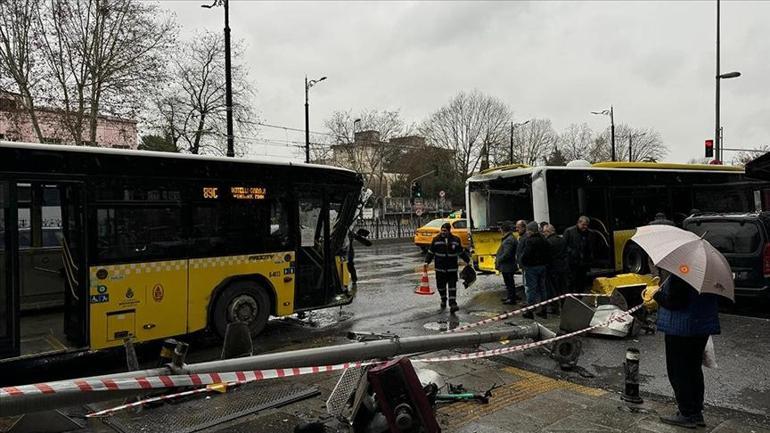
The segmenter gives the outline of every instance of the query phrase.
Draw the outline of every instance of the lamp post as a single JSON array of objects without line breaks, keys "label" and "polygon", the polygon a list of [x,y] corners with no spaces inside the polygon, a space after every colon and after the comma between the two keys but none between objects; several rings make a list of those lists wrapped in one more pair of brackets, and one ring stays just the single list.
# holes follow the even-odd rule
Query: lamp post
[{"label": "lamp post", "polygon": [[515,123],[511,122],[510,137],[510,164],[514,164],[513,140],[514,129],[516,128],[527,124],[530,123],[531,119],[524,122],[519,123]]},{"label": "lamp post", "polygon": [[353,120],[353,141],[351,142],[355,143],[355,134],[358,126],[360,128],[361,119],[360,118]]},{"label": "lamp post", "polygon": [[596,111],[596,112],[592,111],[591,113],[597,115],[609,115],[611,122],[611,159],[613,162],[616,160],[615,143],[615,133],[614,118],[614,114],[613,105],[609,110]]},{"label": "lamp post", "polygon": [[723,150],[720,143],[720,128],[720,80],[725,79],[736,78],[740,76],[740,72],[731,72],[723,74],[720,73],[720,1],[717,0],[716,5],[717,8],[716,13],[716,79],[715,125],[714,148],[715,158],[719,161],[723,160],[722,156]]},{"label": "lamp post", "polygon": [[231,67],[230,32],[229,21],[229,0],[214,0],[212,4],[208,5],[200,5],[204,8],[210,9],[216,6],[224,6],[225,24],[224,30],[225,40],[225,58],[226,102],[226,117],[227,139],[227,157],[234,157],[234,140],[233,127],[232,104],[232,90]]},{"label": "lamp post", "polygon": [[309,140],[309,100],[308,96],[310,88],[317,83],[326,79],[328,77],[324,76],[316,80],[308,80],[306,75],[305,80],[305,137],[306,163],[310,163]]}]

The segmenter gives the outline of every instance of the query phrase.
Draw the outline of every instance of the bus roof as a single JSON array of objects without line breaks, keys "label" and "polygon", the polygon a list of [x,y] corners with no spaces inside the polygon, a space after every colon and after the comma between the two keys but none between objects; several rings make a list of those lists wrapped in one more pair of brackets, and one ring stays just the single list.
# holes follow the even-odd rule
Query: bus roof
[{"label": "bus roof", "polygon": [[340,167],[307,163],[261,159],[234,158],[221,156],[215,156],[141,150],[105,148],[101,147],[66,145],[62,144],[44,144],[4,141],[0,139],[0,149],[15,149],[36,151],[68,152],[86,154],[123,156],[146,157],[164,159],[198,161],[214,161],[226,163],[255,164],[276,166],[317,168],[352,173],[356,172]]},{"label": "bus roof", "polygon": [[536,172],[555,171],[605,171],[609,170],[638,171],[688,171],[699,172],[744,173],[743,167],[737,166],[732,166],[697,164],[663,163],[641,162],[601,162],[590,165],[569,167],[563,166],[544,166],[532,167],[521,165],[514,165],[504,166],[499,170],[492,169],[486,170],[467,179],[466,183],[475,182],[483,182],[498,179],[530,175]]}]

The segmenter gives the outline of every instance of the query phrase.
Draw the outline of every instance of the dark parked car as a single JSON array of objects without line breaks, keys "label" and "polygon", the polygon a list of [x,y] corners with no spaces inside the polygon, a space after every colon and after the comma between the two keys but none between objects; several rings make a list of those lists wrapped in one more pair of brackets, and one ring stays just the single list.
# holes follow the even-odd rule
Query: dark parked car
[{"label": "dark parked car", "polygon": [[736,297],[761,297],[765,299],[770,299],[770,212],[756,212],[752,213],[696,214],[686,219],[683,224],[683,228],[703,237],[722,253],[728,261],[732,269],[736,288]]}]

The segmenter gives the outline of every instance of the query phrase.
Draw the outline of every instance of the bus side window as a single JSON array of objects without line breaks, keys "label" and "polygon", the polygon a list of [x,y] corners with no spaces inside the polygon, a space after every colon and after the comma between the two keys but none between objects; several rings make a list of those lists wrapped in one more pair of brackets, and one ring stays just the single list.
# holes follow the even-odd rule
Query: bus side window
[{"label": "bus side window", "polygon": [[321,199],[313,198],[315,199],[301,199],[299,202],[299,218],[301,241],[301,247],[312,247],[316,245],[316,233],[320,233],[319,221],[322,207]]},{"label": "bus side window", "polygon": [[181,208],[169,207],[116,206],[97,208],[97,245],[99,259],[103,261],[132,261],[152,259],[176,258],[183,255],[185,243],[182,237],[181,216]]}]

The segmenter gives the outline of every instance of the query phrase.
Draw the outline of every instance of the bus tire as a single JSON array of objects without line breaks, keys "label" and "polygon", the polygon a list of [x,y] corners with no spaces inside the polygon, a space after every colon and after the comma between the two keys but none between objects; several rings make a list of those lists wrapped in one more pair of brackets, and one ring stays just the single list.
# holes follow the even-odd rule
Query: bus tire
[{"label": "bus tire", "polygon": [[646,274],[650,272],[648,264],[648,256],[645,251],[634,242],[628,242],[624,248],[623,257],[623,269],[624,273]]},{"label": "bus tire", "polygon": [[254,281],[236,281],[228,286],[219,296],[214,307],[212,319],[214,330],[219,337],[224,338],[228,323],[236,321],[243,321],[247,322],[252,336],[256,336],[264,330],[270,314],[270,299],[264,288]]}]

